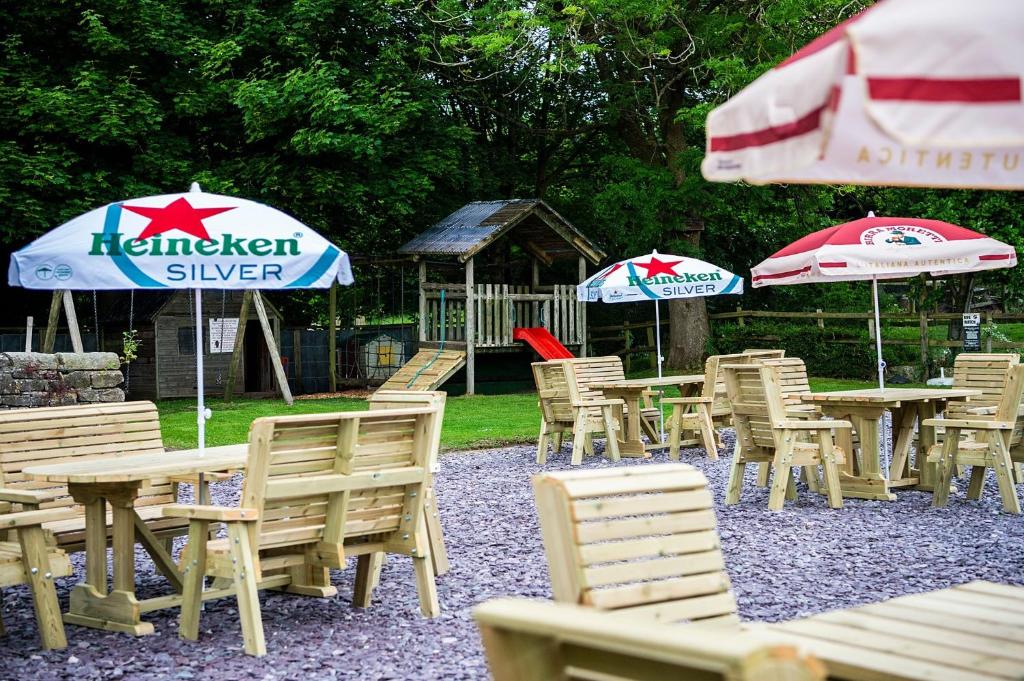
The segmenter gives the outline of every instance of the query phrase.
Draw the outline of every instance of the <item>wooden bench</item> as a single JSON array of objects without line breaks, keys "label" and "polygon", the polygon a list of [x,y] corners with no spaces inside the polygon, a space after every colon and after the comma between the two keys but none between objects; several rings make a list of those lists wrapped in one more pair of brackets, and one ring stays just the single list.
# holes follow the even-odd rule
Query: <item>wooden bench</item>
[{"label": "wooden bench", "polygon": [[713,499],[704,474],[687,464],[665,464],[550,473],[534,476],[533,486],[555,601],[629,613],[632,618],[664,622],[698,621],[708,623],[738,623],[735,598],[732,592],[716,528]]},{"label": "wooden bench", "polygon": [[[164,451],[157,408],[151,401],[130,402],[0,411],[0,501],[23,504],[25,508],[65,508],[72,511],[63,519],[46,522],[43,527],[53,535],[59,547],[69,552],[83,551],[85,546],[85,523],[83,507],[76,504],[69,494],[66,485],[28,480],[21,471],[26,466],[69,461],[76,458],[99,459],[138,454],[158,454]],[[142,485],[136,505],[140,516],[156,538],[167,541],[187,531],[187,522],[181,519],[164,517],[161,509],[177,502],[177,483],[169,478],[157,478]]]},{"label": "wooden bench", "polygon": [[[723,365],[736,433],[736,440],[725,503],[738,504],[746,464],[751,463],[770,463],[775,473],[769,498],[769,510],[781,510],[786,498],[795,498],[796,490],[791,471],[793,466],[822,466],[829,506],[840,509],[842,502],[838,465],[845,462],[845,453],[833,443],[832,429],[853,427],[849,422],[838,420],[809,420],[798,418],[787,412],[774,367],[757,364]],[[817,481],[816,469],[807,480]],[[816,486],[812,481],[812,490],[817,491]]]},{"label": "wooden bench", "polygon": [[797,647],[778,643],[758,632],[731,632],[726,636],[715,630],[692,626],[681,632],[678,628],[626,619],[617,613],[600,613],[588,608],[566,604],[537,602],[524,599],[500,599],[486,602],[475,609],[473,614],[479,626],[491,674],[495,681],[590,680],[613,681],[685,681],[710,680],[733,681],[819,681],[825,678],[825,668],[820,662],[799,652]]},{"label": "wooden bench", "polygon": [[946,417],[925,420],[921,426],[945,429],[944,441],[934,445],[928,453],[928,461],[939,463],[938,479],[933,494],[933,506],[940,507],[947,505],[953,471],[956,466],[973,466],[967,493],[967,499],[980,500],[987,469],[992,468],[995,473],[1004,510],[1010,513],[1021,514],[1021,508],[1014,484],[1013,465],[1024,461],[1024,417],[1021,412],[1024,395],[1024,365],[1015,362],[1008,370],[1008,378],[993,415],[975,415],[963,409],[951,415],[948,407]]},{"label": "wooden bench", "polygon": [[619,460],[617,434],[622,425],[616,414],[625,408],[621,399],[606,399],[600,391],[587,388],[586,382],[580,380],[581,373],[588,378],[593,375],[592,369],[601,365],[595,364],[578,367],[575,363],[583,360],[554,360],[534,363],[532,367],[542,416],[536,460],[538,464],[546,464],[549,441],[555,452],[560,450],[563,436],[568,433],[573,439],[571,463],[576,466],[582,462],[584,452],[593,453],[592,438],[595,433],[604,433],[607,438],[606,453],[614,460]]},{"label": "wooden bench", "polygon": [[[198,637],[201,600],[236,595],[246,653],[262,656],[266,651],[257,590],[272,587],[296,594],[327,597],[337,594],[329,579],[329,568],[344,569],[348,557],[358,557],[353,603],[358,605],[370,602],[374,555],[383,552],[412,557],[422,613],[430,618],[438,614],[439,608],[423,509],[425,491],[430,482],[430,471],[437,455],[437,432],[443,415],[440,407],[415,408],[260,418],[251,425],[245,480],[239,507],[177,505],[163,509],[165,516],[189,521],[189,539],[185,554],[180,636],[194,640]],[[211,541],[208,536],[210,522],[225,522],[228,537]],[[212,588],[204,591],[204,576],[219,578]]]},{"label": "wooden bench", "polygon": [[[42,528],[44,524],[62,521],[71,514],[67,509],[34,510],[11,513],[0,513],[0,536],[14,532],[17,540],[0,541],[0,588],[27,584],[31,591],[42,648],[47,649],[65,648],[67,644],[54,582],[54,578],[70,576],[73,572],[67,553],[50,545]],[[5,634],[2,619],[0,619],[0,636]],[[31,497],[25,500],[31,505]]]},{"label": "wooden bench", "polygon": [[716,430],[732,425],[732,414],[727,393],[724,373],[720,367],[725,364],[746,364],[760,359],[777,358],[784,357],[785,350],[749,349],[741,353],[709,356],[705,363],[705,385],[710,384],[714,385],[712,413],[712,419]]}]

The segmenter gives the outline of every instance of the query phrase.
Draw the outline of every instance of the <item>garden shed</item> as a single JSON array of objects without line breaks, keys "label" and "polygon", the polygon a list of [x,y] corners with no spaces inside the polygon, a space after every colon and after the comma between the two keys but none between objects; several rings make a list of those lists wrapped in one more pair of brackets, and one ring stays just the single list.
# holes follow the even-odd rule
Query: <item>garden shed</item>
[{"label": "garden shed", "polygon": [[582,357],[586,347],[586,306],[576,300],[576,285],[587,277],[587,263],[595,267],[606,255],[591,240],[540,199],[511,199],[468,203],[401,247],[399,252],[419,262],[419,343],[421,350],[440,348],[465,351],[467,393],[474,393],[476,352],[505,352],[527,348],[513,338],[513,329],[544,327],[562,344]]},{"label": "garden shed", "polygon": [[[100,330],[104,349],[123,354],[122,332],[133,326],[138,332],[138,357],[126,370],[126,387],[132,399],[160,399],[196,396],[195,322],[189,290],[172,292],[102,292],[98,294]],[[205,393],[212,395],[222,394],[228,376],[244,291],[217,291],[204,296],[203,334],[206,350],[204,361]],[[236,391],[252,394],[273,395],[276,391],[272,362],[254,306],[247,305],[243,352],[235,377]],[[276,338],[280,338],[282,319],[275,307],[264,299],[268,318]]]}]

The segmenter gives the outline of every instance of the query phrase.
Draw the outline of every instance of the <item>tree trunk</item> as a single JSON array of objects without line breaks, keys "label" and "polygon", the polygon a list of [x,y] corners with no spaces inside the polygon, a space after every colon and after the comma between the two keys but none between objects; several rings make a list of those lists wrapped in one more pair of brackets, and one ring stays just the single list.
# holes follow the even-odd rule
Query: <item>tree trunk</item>
[{"label": "tree trunk", "polygon": [[676,369],[700,369],[703,365],[707,342],[710,332],[708,316],[704,297],[684,299],[674,299],[669,301],[670,324],[669,329],[669,350],[667,360],[668,367]]}]

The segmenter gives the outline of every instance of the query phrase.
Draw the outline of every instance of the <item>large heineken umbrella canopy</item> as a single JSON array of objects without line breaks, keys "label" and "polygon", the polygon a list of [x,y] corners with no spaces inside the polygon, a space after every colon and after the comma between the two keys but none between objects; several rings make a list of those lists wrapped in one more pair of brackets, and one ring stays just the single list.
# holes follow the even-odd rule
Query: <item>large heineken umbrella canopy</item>
[{"label": "large heineken umbrella canopy", "polygon": [[707,149],[701,172],[711,181],[745,180],[759,184],[776,182],[1014,189],[1024,188],[1024,99],[1021,92],[1024,61],[1024,3],[1013,0],[883,0],[816,39],[710,113],[707,122]]},{"label": "large heineken umbrella canopy", "polygon": [[662,375],[662,360],[660,342],[660,315],[658,300],[700,297],[727,294],[743,294],[743,279],[715,265],[690,257],[659,254],[655,249],[650,254],[621,261],[607,267],[577,286],[578,300],[590,302],[602,301],[609,303],[655,301],[657,359],[658,375]]},{"label": "large heineken umbrella canopy", "polygon": [[[112,203],[80,216],[47,233],[12,255],[9,271],[9,285],[40,289],[104,290],[109,289],[196,289],[195,306],[197,322],[202,320],[201,289],[283,289],[331,287],[332,283],[351,284],[354,280],[347,255],[310,228],[281,211],[245,199],[201,192],[196,183],[188,193],[153,196]],[[205,420],[210,416],[204,405],[202,324],[196,323],[198,413],[197,420],[200,451],[205,446]]]},{"label": "large heineken umbrella canopy", "polygon": [[877,286],[878,280],[903,278],[924,273],[939,276],[1013,267],[1017,264],[1015,249],[1011,246],[980,233],[952,224],[936,220],[894,217],[876,217],[872,213],[866,218],[831,227],[805,236],[780,250],[752,269],[753,287],[776,285],[859,280],[872,280],[879,386],[884,387],[884,363],[882,359]]}]

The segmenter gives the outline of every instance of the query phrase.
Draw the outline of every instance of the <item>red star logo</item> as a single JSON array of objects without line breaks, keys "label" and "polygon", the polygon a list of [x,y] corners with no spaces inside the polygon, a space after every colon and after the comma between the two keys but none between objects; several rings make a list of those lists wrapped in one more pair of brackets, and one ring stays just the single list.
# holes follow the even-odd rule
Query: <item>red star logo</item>
[{"label": "red star logo", "polygon": [[636,263],[637,266],[643,267],[647,270],[647,274],[645,278],[652,278],[659,274],[663,274],[671,276],[678,276],[674,270],[674,266],[683,260],[669,261],[662,261],[653,255],[648,263]]},{"label": "red star logo", "polygon": [[212,240],[202,222],[204,219],[233,209],[235,207],[209,208],[195,208],[183,197],[179,197],[163,208],[125,205],[122,208],[151,219],[150,222],[136,239],[138,241],[175,229],[185,232],[195,237],[208,241]]},{"label": "red star logo", "polygon": [[607,278],[616,271],[624,266],[622,262],[614,264],[601,273],[600,278]]}]

